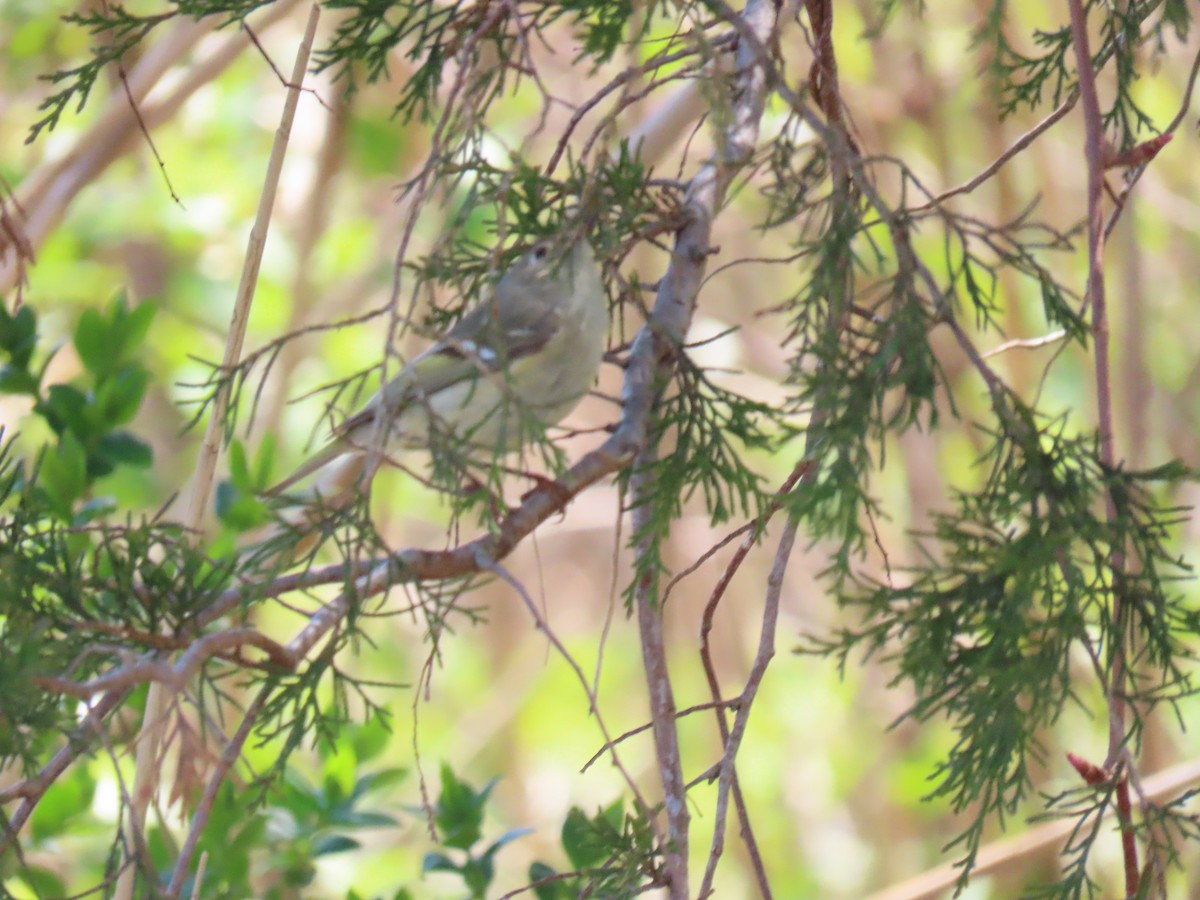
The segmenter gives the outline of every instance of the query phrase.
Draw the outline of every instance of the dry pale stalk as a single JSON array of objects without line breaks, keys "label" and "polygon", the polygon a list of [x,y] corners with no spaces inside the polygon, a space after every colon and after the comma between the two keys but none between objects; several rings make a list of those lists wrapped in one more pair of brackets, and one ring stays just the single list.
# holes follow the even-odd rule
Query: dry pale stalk
[{"label": "dry pale stalk", "polygon": [[[273,147],[255,221],[248,243],[246,259],[232,317],[222,369],[228,373],[239,360],[283,162],[319,18],[320,8],[315,3],[311,8],[303,40],[297,54],[280,124]],[[167,686],[155,682],[150,685],[142,728],[137,743],[136,772],[129,813],[126,821],[127,847],[134,847],[141,831],[147,806],[157,787],[159,746],[171,692]],[[222,385],[214,398],[191,488],[187,524],[195,533],[205,517],[220,448],[220,440],[230,394],[229,385]],[[127,866],[121,873],[114,896],[120,900],[129,900],[134,894],[135,866]]]}]

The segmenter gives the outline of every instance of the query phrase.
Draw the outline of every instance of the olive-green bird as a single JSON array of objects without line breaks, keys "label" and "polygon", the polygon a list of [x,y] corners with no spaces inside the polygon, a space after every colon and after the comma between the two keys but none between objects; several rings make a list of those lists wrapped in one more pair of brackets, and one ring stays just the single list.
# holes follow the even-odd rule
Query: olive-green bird
[{"label": "olive-green bird", "polygon": [[580,238],[562,254],[551,239],[537,243],[506,271],[487,300],[463,317],[442,339],[408,363],[364,407],[337,428],[331,441],[267,493],[280,494],[314,473],[319,473],[311,492],[328,501],[360,486],[367,456],[374,447],[384,459],[395,450],[429,448],[437,443],[431,434],[450,435],[491,455],[518,448],[530,433],[530,418],[548,427],[565,418],[592,386],[605,350],[608,326],[607,300],[591,246]]}]

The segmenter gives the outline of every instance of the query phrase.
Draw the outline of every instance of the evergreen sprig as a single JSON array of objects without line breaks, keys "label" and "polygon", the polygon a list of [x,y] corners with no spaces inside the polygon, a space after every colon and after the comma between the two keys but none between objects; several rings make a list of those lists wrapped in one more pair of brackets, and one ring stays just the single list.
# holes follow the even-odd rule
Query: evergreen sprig
[{"label": "evergreen sprig", "polygon": [[[1143,0],[1116,8],[1096,0],[1090,0],[1084,7],[1099,23],[1100,38],[1093,56],[1093,65],[1098,71],[1112,59],[1116,76],[1115,91],[1110,107],[1103,114],[1104,125],[1114,130],[1113,143],[1122,149],[1134,145],[1142,128],[1156,130],[1153,119],[1133,97],[1132,88],[1140,70],[1137,55],[1148,37],[1142,31],[1149,24],[1149,36],[1160,40],[1163,27],[1169,25],[1179,35],[1185,35],[1190,15],[1177,1]],[[1029,56],[1016,49],[1007,37],[1009,5],[1001,0],[994,0],[975,35],[975,46],[988,51],[988,65],[999,92],[999,108],[1002,118],[1022,108],[1037,109],[1046,98],[1055,107],[1078,91],[1077,74],[1071,69],[1072,42],[1070,26],[1033,33],[1032,40],[1039,52]],[[1164,7],[1159,18],[1151,23],[1151,17],[1160,7]]]},{"label": "evergreen sprig", "polygon": [[256,9],[269,5],[276,0],[169,0],[170,11],[149,15],[132,14],[123,4],[107,3],[83,12],[66,14],[61,18],[65,23],[83,28],[94,38],[90,59],[76,66],[43,76],[46,81],[59,87],[38,106],[45,114],[32,124],[25,143],[31,143],[44,131],[53,131],[68,107],[74,100],[77,113],[83,110],[102,71],[108,66],[120,63],[130,51],[137,47],[160,25],[183,15],[196,18],[212,16],[222,17],[216,27],[223,28],[240,21]]},{"label": "evergreen sprig", "polygon": [[636,561],[638,572],[626,588],[627,603],[631,605],[640,580],[667,573],[661,552],[672,522],[680,516],[685,502],[699,494],[713,525],[734,517],[759,518],[771,503],[771,493],[765,489],[763,478],[747,458],[748,452],[776,450],[797,429],[783,409],[741,395],[719,385],[682,350],[677,351],[673,385],[660,401],[651,439],[661,450],[651,465],[635,466],[620,475],[623,486],[636,476],[644,487],[637,501],[650,511],[630,538],[639,551]]},{"label": "evergreen sprig", "polygon": [[[1071,434],[1066,418],[1042,422],[1027,408],[1013,414],[1030,428],[993,432],[980,461],[988,470],[978,490],[957,492],[954,511],[937,513],[933,532],[925,536],[925,561],[885,582],[861,580],[842,600],[863,618],[814,648],[837,656],[845,666],[853,652],[877,655],[896,666],[896,682],[911,683],[917,699],[902,718],[947,718],[959,738],[935,771],[931,797],[946,796],[958,811],[970,810],[970,823],[961,836],[965,883],[989,819],[1015,814],[1032,790],[1031,763],[1045,761],[1040,737],[1078,692],[1071,666],[1078,652],[1099,661],[1103,647],[1136,634],[1144,649],[1135,664],[1139,678],[1126,687],[1133,706],[1177,699],[1195,692],[1184,663],[1196,659],[1189,636],[1195,633],[1198,614],[1169,593],[1167,586],[1190,571],[1162,542],[1174,513],[1158,509],[1145,486],[1173,483],[1188,473],[1174,466],[1145,472],[1104,472],[1093,436]],[[1126,599],[1124,621],[1114,622],[1109,614],[1114,590]],[[1104,495],[1120,496],[1118,516],[1111,522],[1104,513]],[[1113,558],[1127,552],[1127,566],[1113,576]]]},{"label": "evergreen sprig", "polygon": [[[520,16],[512,16],[508,7],[484,3],[448,6],[428,0],[410,3],[396,3],[385,0],[328,0],[326,7],[349,11],[338,24],[330,44],[316,53],[318,71],[334,68],[337,77],[354,80],[356,68],[363,67],[368,84],[389,76],[389,60],[399,51],[416,67],[407,74],[394,110],[401,119],[431,121],[437,106],[437,94],[448,64],[466,61],[476,68],[473,92],[478,100],[503,90],[510,76],[518,80],[524,75],[518,61],[526,55],[524,47],[530,34],[539,32],[563,17],[570,17],[578,32],[582,47],[575,61],[586,59],[595,65],[610,59],[623,39],[634,9],[628,0],[522,3]],[[485,55],[489,64],[476,66]]]}]

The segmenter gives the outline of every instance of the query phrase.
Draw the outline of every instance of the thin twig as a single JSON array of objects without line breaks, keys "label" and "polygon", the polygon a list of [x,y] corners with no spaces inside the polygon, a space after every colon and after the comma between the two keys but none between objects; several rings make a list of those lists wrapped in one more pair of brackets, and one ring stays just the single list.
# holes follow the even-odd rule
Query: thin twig
[{"label": "thin twig", "polygon": [[[700,634],[700,656],[713,703],[720,701],[723,695],[712,654],[710,638],[717,609],[732,579],[768,522],[781,507],[785,498],[802,478],[806,478],[813,469],[812,460],[806,455],[780,487],[767,510],[757,519],[734,534],[749,530],[722,573],[709,597],[702,615]],[[735,770],[732,783],[734,800],[742,836],[752,863],[761,897],[769,898],[771,893],[765,867],[753,833],[751,822]],[[717,706],[716,719],[723,749],[728,746],[730,735],[723,704]],[[710,862],[715,863],[714,855],[710,854]],[[738,699],[740,703],[744,697],[744,692]],[[718,847],[716,857],[722,851]]]},{"label": "thin twig", "polygon": [[123,65],[118,60],[117,65],[117,73],[124,92],[129,103],[129,107],[162,175],[166,187],[173,201],[182,208],[183,204],[172,184],[164,161],[150,133],[149,128],[131,88]]},{"label": "thin twig", "polygon": [[[306,71],[321,7],[315,3],[310,11],[308,24],[295,61],[291,83],[288,89],[280,124],[275,136],[254,225],[250,234],[242,276],[238,289],[221,371],[232,371],[240,359],[247,324],[269,228],[280,176],[301,91],[300,86]],[[196,466],[187,521],[192,528],[197,528],[207,512],[217,460],[219,456],[230,392],[227,385],[218,389],[213,402]]]},{"label": "thin twig", "polygon": [[0,841],[0,858],[4,855],[46,791],[80,754],[90,746],[88,735],[95,732],[99,723],[111,712],[121,706],[128,697],[128,692],[114,692],[101,698],[90,707],[87,714],[68,738],[66,744],[57,751],[38,773],[0,791],[0,805],[18,798],[22,798],[22,803],[5,823],[4,833]]},{"label": "thin twig", "polygon": [[[606,741],[580,769],[580,774],[584,773],[593,765],[613,746],[617,745],[648,730],[652,727],[652,722],[645,722],[626,731],[613,738],[611,744]],[[716,709],[720,710],[736,707],[739,702],[738,697],[727,700],[711,701],[697,704],[678,711],[675,719],[680,720],[695,713]]]},{"label": "thin twig", "polygon": [[1060,329],[1037,338],[1013,339],[1005,342],[981,354],[981,358],[986,359],[1002,354],[1013,349],[1036,349],[1057,343],[1067,338],[1066,330]]},{"label": "thin twig", "polygon": [[[209,817],[218,792],[227,774],[240,756],[241,750],[253,729],[260,711],[271,691],[269,684],[259,692],[246,710],[238,730],[228,742],[222,755],[210,775],[203,794],[192,817],[187,837],[178,855],[167,893],[168,899],[180,897],[192,856]],[[202,873],[197,871],[197,886]]]},{"label": "thin twig", "polygon": [[713,844],[697,896],[703,898],[711,896],[716,867],[721,851],[730,795],[735,775],[736,757],[746,730],[753,702],[769,664],[775,653],[775,636],[784,577],[799,525],[796,517],[790,516],[781,537],[772,568],[768,577],[760,637],[755,659],[745,685],[729,736],[725,742],[718,782],[718,795],[714,819],[714,831]]},{"label": "thin twig", "polygon": [[1023,134],[984,169],[965,183],[939,194],[927,203],[907,211],[912,215],[937,209],[946,201],[961,194],[969,193],[984,183],[1070,112],[1079,100],[1078,94],[1074,91],[1053,111],[1032,128]]},{"label": "thin twig", "polygon": [[[595,718],[604,740],[603,752],[607,751],[616,767],[630,789],[641,812],[657,831],[651,807],[644,797],[637,783],[618,756],[616,748],[621,739],[612,737],[600,713],[598,698],[588,680],[582,668],[549,626],[537,605],[521,583],[505,568],[494,561],[482,557],[479,561],[481,568],[492,573],[508,584],[520,597],[533,618],[537,629],[546,635],[547,639],[574,674],[584,691],[589,703],[589,713]],[[663,838],[658,835],[660,844]]]},{"label": "thin twig", "polygon": [[[650,328],[642,328],[634,342],[633,355],[647,344],[659,345],[654,358],[665,361],[685,336],[675,326],[680,306],[689,320],[704,276],[711,243],[711,220],[722,205],[733,176],[751,160],[757,141],[767,93],[769,60],[756,51],[770,42],[777,25],[777,7],[766,0],[749,0],[742,15],[730,19],[741,35],[749,34],[753,40],[739,40],[732,93],[734,99],[724,134],[717,142],[721,151],[692,178],[682,207],[690,219],[678,233],[670,267],[659,284]],[[663,787],[669,839],[664,855],[671,900],[685,900],[689,897],[687,852],[689,820],[675,721],[675,704],[671,689],[662,629],[662,613],[656,570],[648,565],[635,588],[635,604],[651,710],[658,767]],[[638,540],[637,555],[643,557],[649,537],[650,487],[644,475],[656,457],[656,448],[644,443],[634,468],[634,532]],[[645,400],[657,403],[658,383],[650,380]],[[677,307],[670,319],[657,317],[672,305]]]},{"label": "thin twig", "polygon": [[[127,98],[111,97],[94,121],[66,154],[43,165],[23,180],[17,192],[28,213],[25,218],[30,249],[39,248],[75,198],[110,164],[137,145],[129,139],[132,122]],[[212,32],[212,16],[200,20],[184,17],[167,35],[147,48],[129,74],[127,83],[134,100],[142,102],[145,125],[152,130],[180,110],[184,101],[238,58],[248,39],[238,31],[188,70],[167,96],[151,102],[145,98],[179,60],[191,57],[194,46]],[[22,260],[9,261],[0,245],[0,294],[8,291],[22,276]],[[299,0],[281,0],[263,11],[255,26],[261,31],[282,20],[297,4]]]},{"label": "thin twig", "polygon": [[[94,178],[105,166],[122,153],[134,126],[127,96],[113,95],[102,107],[92,124],[65,155],[41,166],[22,181],[17,193],[28,214],[26,218],[26,234],[33,250],[39,248],[64,214],[67,206]],[[150,44],[130,73],[127,82],[128,90],[136,100],[143,100],[171,67],[211,30],[213,24],[207,20],[186,19],[180,22],[160,40]],[[11,265],[0,265],[0,295],[11,287],[18,270]]]},{"label": "thin twig", "polygon": [[108,673],[81,683],[67,679],[38,676],[31,679],[36,686],[45,690],[86,700],[98,694],[124,690],[145,682],[162,686],[174,692],[183,689],[204,663],[210,657],[247,645],[256,647],[265,652],[272,663],[279,667],[293,668],[298,660],[286,648],[252,628],[233,628],[214,632],[191,641],[188,648],[173,666],[158,657],[128,663]]},{"label": "thin twig", "polygon": [[[1190,110],[1192,98],[1200,71],[1200,49],[1194,57],[1178,112],[1162,132],[1165,136],[1173,134],[1183,122]],[[1128,197],[1147,169],[1148,163],[1137,167],[1132,173],[1120,194],[1116,197],[1114,208],[1106,224],[1104,232],[1106,240],[1111,235],[1124,210]]]},{"label": "thin twig", "polygon": [[[544,171],[547,176],[552,175],[569,145],[569,139],[581,119],[611,93],[644,74],[701,53],[703,47],[689,47],[670,53],[663,52],[638,65],[629,67],[621,72],[585,102],[576,108],[558,140]],[[711,49],[719,49],[735,40],[732,34],[715,40],[708,45]],[[627,97],[623,97],[617,108],[621,109],[629,105]],[[645,92],[638,91],[643,97]]]}]

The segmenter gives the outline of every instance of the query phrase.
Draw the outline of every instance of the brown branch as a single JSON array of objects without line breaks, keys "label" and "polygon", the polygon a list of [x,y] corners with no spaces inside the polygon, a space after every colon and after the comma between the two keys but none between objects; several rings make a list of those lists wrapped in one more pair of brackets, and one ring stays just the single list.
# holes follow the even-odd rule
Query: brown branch
[{"label": "brown branch", "polygon": [[[1087,168],[1087,189],[1088,275],[1085,303],[1091,305],[1095,360],[1100,462],[1109,472],[1116,468],[1113,434],[1113,408],[1110,368],[1109,331],[1104,275],[1104,248],[1103,197],[1106,141],[1089,46],[1086,17],[1081,0],[1068,0],[1072,36],[1085,124],[1085,157]],[[1107,687],[1109,746],[1104,768],[1112,771],[1122,760],[1132,767],[1125,744],[1126,709],[1124,696],[1126,672],[1123,589],[1124,553],[1121,547],[1113,547],[1111,554],[1112,585],[1109,683]],[[1124,864],[1126,896],[1137,895],[1140,877],[1136,837],[1133,827],[1128,781],[1123,777],[1115,787]],[[1115,534],[1118,515],[1115,499],[1110,490],[1106,495],[1106,517]]]},{"label": "brown branch", "polygon": [[22,303],[24,290],[28,283],[27,267],[36,263],[35,251],[26,231],[27,215],[21,203],[7,180],[0,176],[0,264],[10,255],[12,259],[11,267],[16,293],[13,309],[19,309]]},{"label": "brown branch", "polygon": [[[693,180],[686,207],[690,219],[678,235],[671,264],[660,284],[652,315],[654,326],[641,329],[629,355],[622,395],[623,419],[605,444],[579,461],[556,485],[544,485],[525,497],[521,505],[506,518],[502,531],[445,552],[408,550],[380,561],[366,560],[282,578],[263,588],[242,588],[225,592],[202,616],[196,627],[201,628],[231,611],[247,597],[273,596],[296,587],[355,580],[348,590],[320,609],[278,658],[298,662],[347,611],[352,600],[378,593],[401,581],[453,577],[475,571],[506,556],[528,533],[563,508],[577,493],[629,464],[645,440],[655,395],[654,386],[671,361],[674,345],[687,331],[707,258],[712,217],[720,206],[733,173],[752,153],[765,98],[765,77],[751,55],[743,50],[734,117],[722,157],[703,167]],[[753,0],[747,10],[765,36],[774,26],[774,11],[770,4]],[[240,636],[245,642],[258,641],[261,637],[247,633]],[[163,673],[156,665],[146,665],[141,672]],[[214,636],[215,643],[231,639]],[[189,657],[189,666],[201,656]]]},{"label": "brown branch", "polygon": [[106,674],[81,683],[62,678],[34,677],[32,683],[43,690],[87,700],[99,694],[124,691],[141,683],[150,682],[174,691],[181,690],[209,658],[244,645],[256,647],[266,653],[270,661],[277,666],[292,669],[297,663],[297,657],[286,648],[252,628],[234,628],[208,634],[191,641],[189,647],[173,665],[162,659],[156,657],[126,664]]},{"label": "brown branch", "polygon": [[[42,165],[22,181],[16,193],[27,211],[25,231],[31,251],[39,247],[64,215],[70,203],[112,163],[137,145],[130,139],[133,125],[127,97],[113,97],[108,100],[94,121],[66,155]],[[248,38],[239,31],[190,69],[167,97],[152,103],[145,102],[149,93],[178,60],[188,58],[194,46],[211,33],[212,17],[199,20],[185,18],[159,41],[152,43],[128,75],[129,92],[144,104],[143,119],[151,130],[169,119],[196,90],[210,82],[235,59],[239,58]],[[18,264],[6,259],[5,242],[0,239],[0,294],[10,289],[23,272]],[[266,9],[256,23],[260,31],[278,22],[296,6],[299,0],[283,0]]]},{"label": "brown branch", "polygon": [[[634,597],[644,673],[646,678],[655,752],[667,821],[667,840],[662,848],[671,900],[688,900],[688,847],[690,814],[688,809],[676,723],[677,711],[668,665],[657,565],[650,560],[638,576]],[[632,518],[636,558],[645,561],[653,552],[653,545],[660,539],[653,519],[655,511],[652,495],[654,477],[650,471],[657,458],[657,444],[646,446],[635,462],[635,473],[631,482],[634,506]]]},{"label": "brown branch", "polygon": [[[298,335],[308,320],[318,299],[318,292],[314,290],[313,271],[318,239],[324,230],[330,214],[337,174],[341,168],[345,154],[346,138],[354,96],[344,82],[333,101],[316,162],[316,166],[292,237],[295,246],[296,264],[291,283],[291,298],[288,323],[283,332],[289,337],[278,356],[270,359],[264,369],[249,418],[250,428],[254,426],[259,401],[272,362],[278,361],[277,382],[285,385],[291,383],[293,373],[307,356],[306,349],[301,342],[290,339]],[[274,395],[262,426],[266,434],[278,430],[285,406],[285,393],[281,390]]]},{"label": "brown branch", "polygon": [[[279,181],[301,92],[299,86],[306,72],[321,8],[315,3],[311,9],[305,33],[298,51],[280,122],[270,156],[254,224],[249,238],[246,258],[231,320],[222,369],[227,371],[233,368],[240,358],[250,311],[269,228]],[[209,412],[209,418],[196,467],[187,519],[189,527],[197,529],[208,508],[211,489],[230,397],[229,384],[219,387]]]},{"label": "brown branch", "polygon": [[[584,116],[598,105],[605,97],[639,77],[663,67],[699,54],[705,47],[688,47],[671,53],[661,52],[643,63],[623,70],[585,102],[577,107],[568,121],[544,170],[547,176],[552,175],[568,146],[569,138]],[[715,39],[706,47],[719,51],[734,40],[733,34]],[[629,105],[627,97],[616,106],[619,111]],[[638,91],[640,97],[645,95],[645,91]]]},{"label": "brown branch", "polygon": [[[127,95],[110,97],[99,113],[95,122],[64,157],[43,165],[25,179],[18,189],[20,198],[28,212],[26,233],[33,248],[39,248],[64,213],[68,204],[105,168],[127,149],[134,125]],[[142,100],[172,66],[211,30],[211,21],[189,19],[179,23],[161,40],[150,45],[130,74],[126,82],[129,93],[136,100]],[[10,265],[0,268],[0,293],[8,290],[15,273]]]},{"label": "brown branch", "polygon": [[[1079,90],[1073,90],[1064,101],[1040,122],[1020,137],[983,170],[968,181],[935,197],[924,205],[910,210],[910,214],[928,211],[937,208],[945,201],[961,194],[969,193],[984,183],[1070,112],[1080,100]],[[1103,49],[1096,62],[1097,69],[1102,68],[1115,51],[1115,43]],[[1167,130],[1169,132],[1174,131],[1182,119],[1183,112]],[[1144,11],[1148,15],[1157,2]],[[1196,73],[1193,69],[1193,80]]]},{"label": "brown branch", "polygon": [[[683,207],[689,219],[677,236],[670,267],[659,284],[651,322],[638,333],[631,356],[645,354],[660,361],[663,369],[675,346],[682,343],[686,329],[678,327],[690,320],[704,276],[711,243],[711,224],[716,211],[722,207],[731,179],[750,159],[757,144],[759,128],[767,91],[767,63],[748,41],[741,40],[737,51],[730,123],[718,140],[718,156],[702,167],[690,183]],[[662,629],[662,609],[656,571],[650,564],[643,571],[635,591],[635,602],[650,704],[659,774],[663,787],[669,841],[664,851],[671,900],[688,899],[688,840],[689,818],[675,722],[676,709],[670,682]],[[643,472],[633,479],[634,521],[638,557],[644,557],[650,542],[651,491],[646,471],[657,457],[656,447],[644,443],[635,467]],[[739,33],[749,32],[760,47],[773,37],[777,21],[776,6],[764,0],[750,0],[741,17],[735,17]],[[642,402],[655,402],[660,381],[651,378],[643,382],[647,389]]]}]

